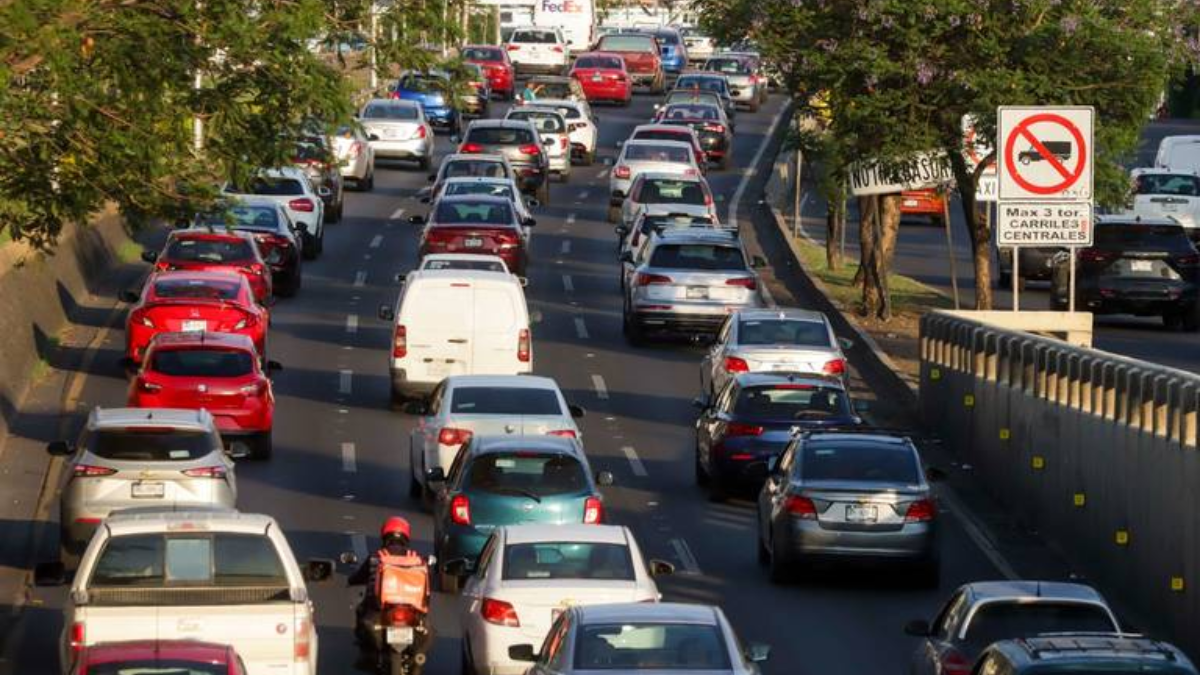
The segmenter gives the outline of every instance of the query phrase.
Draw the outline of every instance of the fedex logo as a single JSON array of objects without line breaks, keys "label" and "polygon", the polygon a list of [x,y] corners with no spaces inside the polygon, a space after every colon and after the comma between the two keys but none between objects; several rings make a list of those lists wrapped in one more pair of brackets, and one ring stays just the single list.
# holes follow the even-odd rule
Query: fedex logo
[{"label": "fedex logo", "polygon": [[584,8],[582,3],[575,0],[562,0],[558,1],[552,0],[542,0],[541,6],[541,10],[545,12],[562,13],[578,13],[582,12]]}]

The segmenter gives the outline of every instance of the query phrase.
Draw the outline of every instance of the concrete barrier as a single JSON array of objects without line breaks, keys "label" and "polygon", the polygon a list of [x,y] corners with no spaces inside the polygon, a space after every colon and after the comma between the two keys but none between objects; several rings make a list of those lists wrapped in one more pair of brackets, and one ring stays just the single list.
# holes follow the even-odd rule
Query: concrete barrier
[{"label": "concrete barrier", "polygon": [[931,312],[921,319],[920,409],[925,426],[942,436],[964,463],[971,464],[997,500],[1022,523],[1042,533],[1094,582],[1114,592],[1150,624],[1132,627],[1165,636],[1193,654],[1200,653],[1200,565],[1200,375],[1070,345],[1055,339],[1004,329],[949,312]]}]

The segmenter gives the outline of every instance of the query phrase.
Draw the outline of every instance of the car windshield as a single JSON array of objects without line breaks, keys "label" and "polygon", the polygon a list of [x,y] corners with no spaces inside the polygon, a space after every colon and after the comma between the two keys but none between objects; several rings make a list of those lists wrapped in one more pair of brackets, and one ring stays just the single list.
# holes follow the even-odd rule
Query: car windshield
[{"label": "car windshield", "polygon": [[691,163],[692,159],[691,149],[687,147],[649,144],[631,144],[625,144],[623,159],[627,161],[640,161],[674,163]]},{"label": "car windshield", "polygon": [[746,265],[741,250],[735,247],[710,244],[664,244],[655,248],[650,260],[650,266],[658,268],[709,271],[745,271]]},{"label": "car windshield", "polygon": [[605,51],[630,52],[646,52],[657,53],[654,39],[648,36],[638,35],[607,35],[602,38],[599,44],[599,49]]},{"label": "car windshield", "polygon": [[463,195],[483,195],[514,199],[512,184],[488,182],[456,182],[447,184],[444,194],[448,196]]},{"label": "car windshield", "polygon": [[462,50],[461,55],[464,60],[479,61],[503,61],[503,53],[499,48],[485,47],[470,47]]},{"label": "car windshield", "polygon": [[443,178],[462,177],[506,177],[505,165],[501,161],[485,160],[453,160],[444,165]]},{"label": "car windshield", "polygon": [[513,210],[511,204],[507,202],[443,201],[438,203],[434,216],[431,221],[441,225],[445,224],[454,225],[511,225],[514,221]]},{"label": "car windshield", "polygon": [[583,624],[578,629],[575,647],[575,670],[679,670],[683,671],[700,670],[728,671],[731,667],[726,646],[719,629],[715,625],[623,622],[618,624]]},{"label": "car windshield", "polygon": [[232,206],[217,212],[205,214],[197,218],[196,225],[200,227],[211,228],[230,228],[274,232],[279,230],[278,215],[275,206]]},{"label": "car windshield", "polygon": [[88,665],[86,671],[87,675],[226,675],[230,672],[226,664],[215,664],[199,662],[190,660],[186,661],[167,658],[148,660],[122,659],[118,662],[108,662]]},{"label": "car windshield", "polygon": [[1095,248],[1115,250],[1160,250],[1185,252],[1190,250],[1191,246],[1181,226],[1173,225],[1109,224],[1097,224],[1095,231]]},{"label": "car windshield", "polygon": [[676,89],[695,89],[716,92],[722,92],[726,89],[724,80],[713,77],[685,77],[680,77],[676,84]]},{"label": "car windshield", "polygon": [[549,389],[518,387],[486,387],[469,386],[454,388],[450,408],[451,414],[526,415],[562,416],[563,412],[556,392]]},{"label": "car windshield", "polygon": [[604,69],[623,70],[624,68],[621,60],[615,57],[586,56],[576,59],[575,68],[584,69]]},{"label": "car windshield", "polygon": [[708,202],[709,198],[702,184],[694,181],[685,181],[669,179],[652,178],[643,181],[641,188],[637,197],[637,202],[645,204],[677,204],[699,206],[705,206]]},{"label": "car windshield", "polygon": [[1183,196],[1191,197],[1200,195],[1200,177],[1186,174],[1148,174],[1137,177],[1136,182],[1136,194]]},{"label": "car windshield", "polygon": [[398,91],[410,91],[420,93],[441,93],[446,87],[446,81],[439,77],[416,75],[402,77],[397,88]]},{"label": "car windshield", "polygon": [[633,581],[635,577],[633,565],[628,547],[624,545],[583,542],[539,542],[524,544],[509,544],[504,551],[502,579],[507,580],[562,579],[609,580]]},{"label": "car windshield", "polygon": [[667,104],[692,103],[701,103],[717,105],[720,101],[718,94],[709,91],[697,90],[689,91],[676,91],[668,96]]},{"label": "car windshield", "polygon": [[198,299],[221,300],[237,300],[241,286],[240,281],[234,280],[227,281],[204,279],[177,279],[160,279],[155,281],[153,285],[153,296],[158,299]]},{"label": "car windshield", "polygon": [[530,493],[538,497],[578,493],[590,488],[582,463],[573,457],[562,454],[544,454],[532,452],[502,452],[484,454],[474,458],[466,469],[464,488],[469,490],[503,494],[515,492]]},{"label": "car windshield", "polygon": [[533,111],[520,110],[511,112],[508,116],[509,119],[513,119],[531,122],[541,133],[566,133],[566,127],[561,116],[556,114],[533,110]]},{"label": "car windshield", "polygon": [[985,645],[1001,640],[1029,637],[1045,633],[1074,632],[1111,632],[1117,630],[1106,611],[1100,607],[1092,604],[1051,602],[995,602],[982,605],[974,615],[967,627],[966,640],[974,644]]},{"label": "car windshield", "polygon": [[503,262],[499,260],[453,259],[441,259],[426,257],[420,269],[425,270],[471,270],[497,272],[507,272],[506,268]]},{"label": "car windshield", "polygon": [[557,42],[557,37],[554,31],[550,30],[516,30],[509,41],[513,42],[526,43],[552,44]]},{"label": "car windshield", "polygon": [[361,115],[362,119],[379,120],[417,120],[419,116],[417,107],[414,105],[403,105],[383,103],[372,103],[365,107]]},{"label": "car windshield", "polygon": [[226,192],[272,196],[282,196],[305,195],[305,189],[300,180],[295,178],[261,176],[252,179],[248,186],[230,186]]},{"label": "car windshield", "polygon": [[213,587],[230,586],[289,587],[284,567],[270,539],[265,536],[226,533],[169,535],[151,534],[115,536],[108,540],[98,558],[89,582],[89,587]]},{"label": "car windshield", "polygon": [[533,130],[525,128],[493,127],[475,127],[469,129],[465,142],[470,143],[488,145],[520,145],[531,144],[535,142]]},{"label": "car windshield", "polygon": [[729,74],[749,74],[750,71],[748,65],[743,61],[739,59],[711,59],[705,66],[705,70],[709,70]]},{"label": "car windshield", "polygon": [[218,439],[204,431],[162,426],[149,426],[96,430],[87,434],[84,446],[88,452],[98,457],[120,461],[189,461],[207,456],[220,446]]},{"label": "car windshield", "polygon": [[835,444],[810,442],[803,445],[803,458],[800,465],[801,476],[805,482],[857,482],[915,485],[919,483],[919,469],[915,456],[906,445],[879,445],[863,442]]},{"label": "car windshield", "polygon": [[779,319],[769,320],[743,320],[738,323],[738,343],[745,346],[768,345],[789,345],[826,348],[832,347],[828,331],[824,322]]},{"label": "car windshield", "polygon": [[693,120],[719,120],[719,115],[717,110],[714,106],[679,104],[673,104],[666,108],[663,115],[664,119]]},{"label": "car windshield", "polygon": [[249,242],[241,239],[175,238],[167,248],[166,259],[183,262],[216,263],[240,263],[255,260],[254,252]]},{"label": "car windshield", "polygon": [[734,407],[734,414],[740,417],[780,420],[801,419],[818,419],[848,415],[849,407],[845,392],[839,388],[799,384],[776,384],[746,387],[739,391]]},{"label": "car windshield", "polygon": [[149,370],[159,374],[176,377],[224,378],[242,377],[253,373],[254,356],[250,352],[242,350],[202,349],[153,349]]}]

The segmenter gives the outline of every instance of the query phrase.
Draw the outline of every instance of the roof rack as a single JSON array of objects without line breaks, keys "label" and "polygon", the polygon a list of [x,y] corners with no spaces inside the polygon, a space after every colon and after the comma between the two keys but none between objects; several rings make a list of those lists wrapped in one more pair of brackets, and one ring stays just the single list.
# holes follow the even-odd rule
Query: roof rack
[{"label": "roof rack", "polygon": [[[1044,658],[1051,653],[1074,652],[1085,653],[1100,653],[1130,655],[1150,655],[1157,656],[1169,661],[1176,661],[1175,652],[1159,642],[1140,634],[1091,632],[1065,632],[1039,635],[1022,639],[1033,658]],[[1103,644],[1082,644],[1079,640],[1089,638],[1099,641],[1106,640]]]}]

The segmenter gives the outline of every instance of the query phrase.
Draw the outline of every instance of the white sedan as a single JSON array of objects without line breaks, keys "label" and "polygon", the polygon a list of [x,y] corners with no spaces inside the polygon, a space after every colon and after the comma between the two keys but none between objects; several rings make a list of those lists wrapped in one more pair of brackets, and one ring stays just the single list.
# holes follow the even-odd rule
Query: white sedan
[{"label": "white sedan", "polygon": [[568,126],[572,157],[579,165],[588,166],[594,162],[599,132],[596,119],[586,100],[549,99],[540,99],[529,105],[535,108],[547,108],[557,110],[565,117]]},{"label": "white sedan", "polygon": [[[509,659],[508,650],[511,645],[526,643],[541,644],[556,617],[570,606],[639,602],[657,602],[661,597],[653,577],[673,573],[673,566],[663,561],[646,561],[632,533],[624,526],[598,525],[522,525],[499,528],[491,535],[480,556],[478,569],[473,570],[463,589],[463,672],[478,675],[521,675],[529,665]],[[465,565],[465,560],[445,561],[452,567]]]}]

